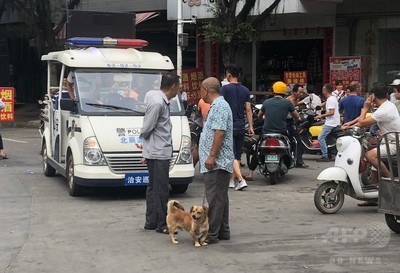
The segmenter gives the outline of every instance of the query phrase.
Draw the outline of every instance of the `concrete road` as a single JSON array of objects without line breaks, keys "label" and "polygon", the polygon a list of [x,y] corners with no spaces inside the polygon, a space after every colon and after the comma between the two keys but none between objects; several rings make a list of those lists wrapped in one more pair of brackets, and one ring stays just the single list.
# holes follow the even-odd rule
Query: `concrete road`
[{"label": "concrete road", "polygon": [[[177,235],[180,245],[172,245],[168,236],[143,230],[145,205],[145,194],[123,189],[102,189],[90,191],[87,196],[77,198],[69,197],[64,177],[47,178],[42,174],[41,157],[39,153],[40,141],[37,129],[6,128],[1,131],[9,159],[0,161],[0,271],[8,273],[41,272],[47,273],[172,272],[385,272],[399,272],[400,236],[390,232],[384,221],[384,216],[376,212],[376,207],[357,207],[357,202],[347,197],[343,208],[336,215],[321,215],[313,205],[313,195],[317,182],[315,178],[322,169],[333,164],[313,162],[318,156],[305,155],[306,162],[311,165],[310,169],[292,169],[279,185],[269,185],[259,174],[244,192],[230,190],[230,208],[231,240],[195,249],[187,232],[181,232]],[[180,201],[187,208],[194,204],[201,204],[203,196],[202,176],[198,174],[186,194],[170,196]]]}]

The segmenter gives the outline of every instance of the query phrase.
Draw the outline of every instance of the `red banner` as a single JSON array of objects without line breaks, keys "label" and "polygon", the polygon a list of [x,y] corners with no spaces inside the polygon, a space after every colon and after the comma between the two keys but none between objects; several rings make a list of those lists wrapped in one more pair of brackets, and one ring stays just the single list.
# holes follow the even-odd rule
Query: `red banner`
[{"label": "red banner", "polygon": [[345,87],[349,85],[353,81],[361,82],[362,71],[361,66],[361,56],[350,56],[348,57],[330,57],[330,82],[334,85],[337,80],[342,80]]},{"label": "red banner", "polygon": [[296,84],[305,85],[307,84],[307,71],[285,71],[284,74],[284,82],[287,84],[292,85]]},{"label": "red banner", "polygon": [[200,98],[200,88],[201,84],[205,77],[205,72],[201,69],[192,69],[188,70],[183,70],[182,73],[182,82],[183,90],[186,91],[188,104],[194,103],[198,104],[197,103]]},{"label": "red banner", "polygon": [[0,122],[13,122],[14,120],[14,88],[12,87],[0,87],[0,97],[4,103],[5,104],[5,108],[3,108],[0,112]]}]

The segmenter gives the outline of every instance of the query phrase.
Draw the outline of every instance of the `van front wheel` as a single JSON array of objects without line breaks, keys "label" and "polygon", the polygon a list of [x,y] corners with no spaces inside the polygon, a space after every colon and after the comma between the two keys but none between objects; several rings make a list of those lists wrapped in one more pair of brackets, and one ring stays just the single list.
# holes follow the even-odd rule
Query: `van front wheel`
[{"label": "van front wheel", "polygon": [[82,191],[81,186],[77,185],[74,178],[75,178],[74,173],[74,163],[73,156],[71,153],[68,158],[67,165],[67,174],[68,190],[70,195],[73,196],[80,196]]},{"label": "van front wheel", "polygon": [[186,192],[188,188],[188,184],[183,184],[185,185],[171,185],[172,192],[175,193],[184,193]]},{"label": "van front wheel", "polygon": [[42,153],[42,162],[44,175],[48,177],[51,177],[55,175],[56,171],[48,162],[47,150],[46,146],[46,142],[43,142]]}]

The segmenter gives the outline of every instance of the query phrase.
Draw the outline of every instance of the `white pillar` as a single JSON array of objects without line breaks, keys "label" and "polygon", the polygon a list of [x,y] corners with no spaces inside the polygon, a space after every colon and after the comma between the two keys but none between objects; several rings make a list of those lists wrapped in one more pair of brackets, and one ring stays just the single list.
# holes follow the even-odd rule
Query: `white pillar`
[{"label": "white pillar", "polygon": [[183,23],[182,16],[183,18],[182,11],[182,2],[181,0],[177,0],[178,4],[177,23],[177,65],[176,69],[177,71],[177,75],[182,76],[182,49],[181,44],[179,40],[180,37],[183,32]]}]

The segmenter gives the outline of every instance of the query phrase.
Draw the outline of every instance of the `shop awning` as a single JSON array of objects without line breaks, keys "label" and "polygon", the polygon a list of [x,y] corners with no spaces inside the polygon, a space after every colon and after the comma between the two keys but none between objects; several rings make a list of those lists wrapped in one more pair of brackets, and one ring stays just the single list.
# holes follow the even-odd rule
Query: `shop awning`
[{"label": "shop awning", "polygon": [[136,13],[136,25],[137,25],[145,21],[149,20],[158,16],[159,16],[159,13],[157,12],[145,12],[141,13]]}]

